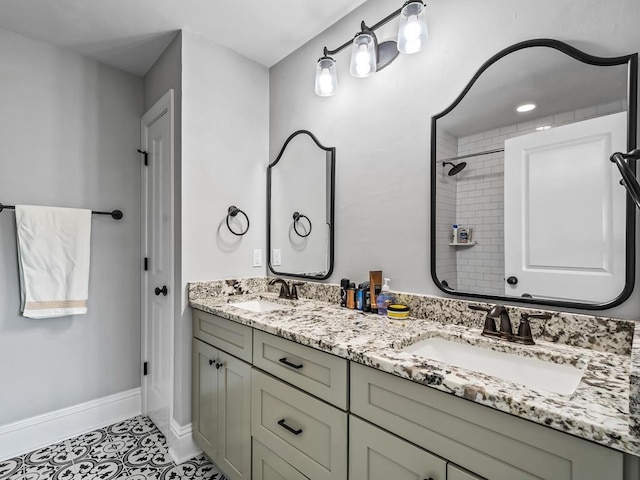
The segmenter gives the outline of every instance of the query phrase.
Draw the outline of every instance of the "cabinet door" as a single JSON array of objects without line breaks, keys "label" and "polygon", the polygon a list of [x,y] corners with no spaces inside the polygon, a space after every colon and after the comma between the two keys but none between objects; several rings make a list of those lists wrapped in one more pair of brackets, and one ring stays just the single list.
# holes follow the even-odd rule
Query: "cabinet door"
[{"label": "cabinet door", "polygon": [[250,387],[251,369],[250,365],[224,352],[219,351],[219,361],[221,365],[218,375],[218,449],[217,456],[214,460],[227,479],[232,480],[251,479],[251,457],[250,406],[251,392]]},{"label": "cabinet door", "polygon": [[253,480],[308,480],[308,478],[302,474],[273,452],[256,440],[254,438],[253,443]]},{"label": "cabinet door", "polygon": [[484,479],[458,467],[456,465],[449,463],[447,466],[447,480],[484,480]]},{"label": "cabinet door", "polygon": [[349,423],[350,427],[349,448],[349,480],[420,480],[424,479],[435,480],[443,480],[447,479],[446,461],[436,456],[355,417],[350,415]]},{"label": "cabinet door", "polygon": [[192,414],[193,436],[194,440],[211,459],[215,460],[217,453],[218,407],[218,371],[216,367],[219,351],[212,347],[194,338],[192,348],[192,367],[193,371],[192,384]]}]

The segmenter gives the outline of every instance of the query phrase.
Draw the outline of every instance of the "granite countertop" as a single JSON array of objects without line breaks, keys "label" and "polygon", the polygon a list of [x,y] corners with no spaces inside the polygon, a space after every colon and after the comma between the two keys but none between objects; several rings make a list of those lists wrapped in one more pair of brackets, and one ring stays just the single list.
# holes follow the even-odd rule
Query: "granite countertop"
[{"label": "granite countertop", "polygon": [[[282,300],[258,283],[244,290],[225,291],[219,288],[202,288],[203,284],[191,284],[190,289],[190,305],[194,308],[327,352],[537,423],[640,457],[640,438],[635,435],[637,428],[629,409],[639,407],[634,399],[640,386],[640,373],[631,366],[640,363],[634,353],[640,354],[640,348],[631,348],[634,332],[633,321],[612,326],[598,318],[595,324],[613,333],[608,336],[609,345],[593,340],[598,337],[592,333],[583,339],[586,346],[570,345],[577,335],[567,334],[567,343],[558,342],[556,337],[563,336],[551,326],[544,332],[534,329],[535,346],[525,346],[481,337],[479,325],[460,321],[456,323],[429,318],[428,308],[422,311],[424,317],[394,322],[385,317],[342,308],[335,303],[314,299]],[[399,351],[403,347],[428,337],[439,337],[462,343],[475,344],[488,348],[575,366],[586,369],[581,381],[573,395],[563,395],[531,389],[519,384]],[[284,308],[271,312],[259,313],[238,309],[232,303],[250,299],[262,299],[282,304]],[[335,290],[327,296],[335,301]],[[327,295],[314,295],[326,301]],[[635,329],[636,339],[640,336],[639,329]],[[416,305],[412,312],[421,309]]]}]

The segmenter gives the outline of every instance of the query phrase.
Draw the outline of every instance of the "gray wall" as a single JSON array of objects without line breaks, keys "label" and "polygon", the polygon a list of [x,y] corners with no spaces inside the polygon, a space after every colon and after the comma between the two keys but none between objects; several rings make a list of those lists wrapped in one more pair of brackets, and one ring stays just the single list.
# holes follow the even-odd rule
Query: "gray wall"
[{"label": "gray wall", "polygon": [[[206,38],[184,31],[182,35],[182,126],[182,252],[182,303],[182,315],[176,317],[175,388],[174,418],[182,425],[190,423],[191,372],[191,310],[187,305],[187,282],[251,276],[265,276],[265,267],[252,268],[252,250],[258,248],[265,250],[265,231],[266,168],[268,161],[268,69]],[[224,221],[229,205],[235,205],[245,211],[251,222],[249,231],[242,237],[236,237],[229,232]]]},{"label": "gray wall", "polygon": [[[395,7],[385,0],[370,0],[364,5],[270,69],[270,157],[274,158],[278,148],[291,132],[303,128],[313,131],[323,143],[337,148],[336,241],[336,268],[330,282],[347,277],[359,282],[373,269],[382,269],[385,277],[392,278],[392,289],[445,296],[434,286],[429,273],[429,192],[430,118],[448,107],[486,59],[507,46],[526,39],[548,37],[565,41],[594,55],[613,56],[636,52],[640,46],[640,33],[635,22],[640,16],[640,4],[635,0],[616,0],[588,3],[578,0],[498,0],[480,3],[476,1],[432,2],[427,5],[430,39],[425,50],[415,55],[399,56],[394,64],[368,78],[359,79],[349,76],[349,50],[337,53],[339,91],[334,97],[320,98],[313,93],[315,64],[324,46],[335,48],[351,37],[362,19],[371,25],[391,12]],[[640,289],[636,288],[633,298],[606,313],[614,316],[637,319],[640,308]],[[378,31],[380,41],[396,36],[397,22],[392,22]]]},{"label": "gray wall", "polygon": [[0,189],[0,202],[7,204],[26,204],[124,210],[124,219],[117,222],[106,216],[93,217],[92,224],[89,315],[37,320],[20,317],[14,212],[4,210],[0,218],[0,425],[134,388],[140,385],[140,203],[139,125],[142,110],[142,79],[48,45],[0,30]]}]

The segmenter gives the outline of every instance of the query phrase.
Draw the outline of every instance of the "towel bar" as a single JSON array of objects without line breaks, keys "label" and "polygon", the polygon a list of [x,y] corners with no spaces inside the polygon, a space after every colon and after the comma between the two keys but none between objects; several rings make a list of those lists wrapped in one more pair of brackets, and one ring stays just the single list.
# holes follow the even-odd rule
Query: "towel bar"
[{"label": "towel bar", "polygon": [[[92,211],[92,214],[99,215],[110,215],[113,219],[118,220],[122,219],[123,217],[123,212],[120,210],[114,210],[110,212],[100,211]],[[8,209],[15,210],[15,206],[9,205],[4,205],[0,202],[0,211],[1,213],[4,209]]]}]

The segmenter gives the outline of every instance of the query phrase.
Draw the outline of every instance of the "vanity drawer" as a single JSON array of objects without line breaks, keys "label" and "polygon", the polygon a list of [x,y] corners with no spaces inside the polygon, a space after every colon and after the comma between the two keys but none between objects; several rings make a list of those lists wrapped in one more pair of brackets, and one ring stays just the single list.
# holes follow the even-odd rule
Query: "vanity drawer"
[{"label": "vanity drawer", "polygon": [[285,461],[259,442],[253,438],[253,473],[252,480],[308,480],[308,478],[302,474]]},{"label": "vanity drawer", "polygon": [[252,328],[215,315],[214,315],[195,309],[193,311],[193,336],[249,363],[252,363]]},{"label": "vanity drawer", "polygon": [[391,480],[411,478],[420,479],[443,480],[447,479],[447,462],[443,459],[432,454],[408,442],[386,432],[362,420],[352,414],[350,418],[349,445],[349,480]]},{"label": "vanity drawer", "polygon": [[434,389],[351,362],[351,412],[397,435],[482,477],[494,480],[600,480],[606,478],[622,478],[623,458],[622,453],[516,417]]},{"label": "vanity drawer", "polygon": [[251,428],[253,438],[265,445],[311,480],[347,480],[347,414],[329,405],[254,368],[252,369],[251,384],[252,395],[251,402]]},{"label": "vanity drawer", "polygon": [[285,339],[256,330],[254,334],[254,365],[344,410],[348,408],[348,395],[347,380],[348,364],[347,360],[335,356]]}]

